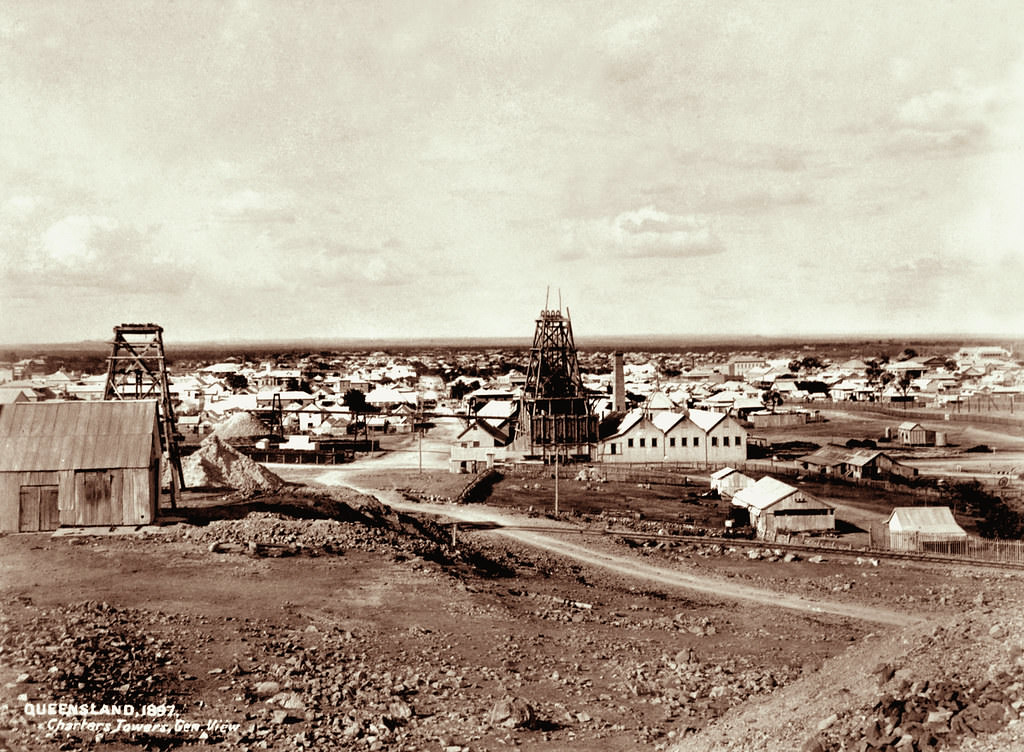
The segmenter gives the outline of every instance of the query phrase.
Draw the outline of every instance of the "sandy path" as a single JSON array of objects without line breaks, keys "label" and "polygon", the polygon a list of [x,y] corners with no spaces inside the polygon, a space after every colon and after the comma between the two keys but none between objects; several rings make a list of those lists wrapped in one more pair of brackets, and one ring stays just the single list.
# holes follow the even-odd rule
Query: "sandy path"
[{"label": "sandy path", "polygon": [[[904,626],[921,621],[918,617],[906,613],[866,606],[810,599],[652,565],[629,556],[614,554],[593,549],[523,527],[535,524],[532,520],[481,505],[463,506],[410,502],[396,492],[363,487],[348,481],[348,471],[335,470],[316,475],[316,481],[328,485],[345,486],[362,493],[374,496],[395,509],[408,512],[427,513],[467,522],[492,524],[497,526],[492,532],[512,539],[520,543],[626,576],[666,586],[687,589],[725,598],[754,602],[761,605],[781,607],[808,613],[833,615],[896,626]],[[575,529],[567,524],[565,532],[570,533]]]}]

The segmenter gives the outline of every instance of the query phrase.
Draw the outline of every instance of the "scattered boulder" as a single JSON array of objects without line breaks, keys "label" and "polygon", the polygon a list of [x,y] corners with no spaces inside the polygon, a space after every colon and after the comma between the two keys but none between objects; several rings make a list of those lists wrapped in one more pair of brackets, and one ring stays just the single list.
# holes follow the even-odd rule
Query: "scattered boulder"
[{"label": "scattered boulder", "polygon": [[499,700],[492,708],[488,717],[488,724],[493,727],[508,728],[529,728],[535,723],[534,711],[532,707],[522,699],[507,695]]}]

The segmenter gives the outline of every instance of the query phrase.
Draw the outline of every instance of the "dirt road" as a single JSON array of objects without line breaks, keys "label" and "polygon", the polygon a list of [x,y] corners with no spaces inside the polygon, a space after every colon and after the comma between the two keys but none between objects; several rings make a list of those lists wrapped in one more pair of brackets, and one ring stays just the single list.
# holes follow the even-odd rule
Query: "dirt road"
[{"label": "dirt road", "polygon": [[[546,550],[579,562],[664,586],[681,588],[727,598],[748,601],[767,606],[783,607],[803,612],[833,615],[896,626],[904,626],[919,622],[920,618],[906,613],[865,606],[810,599],[671,569],[651,565],[628,556],[610,553],[567,541],[562,538],[522,528],[531,524],[530,520],[485,506],[463,506],[410,502],[394,491],[367,488],[350,481],[348,471],[336,470],[317,475],[315,480],[326,485],[346,486],[359,492],[376,497],[393,508],[406,512],[427,513],[466,522],[495,525],[494,533],[508,537],[522,544]],[[574,528],[566,524],[566,535],[571,534]]]}]

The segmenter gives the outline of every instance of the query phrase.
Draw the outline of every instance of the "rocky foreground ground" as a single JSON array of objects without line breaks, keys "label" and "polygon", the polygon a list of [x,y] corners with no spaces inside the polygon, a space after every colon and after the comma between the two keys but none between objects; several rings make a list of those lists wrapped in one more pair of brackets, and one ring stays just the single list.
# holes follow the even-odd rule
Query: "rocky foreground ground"
[{"label": "rocky foreground ground", "polygon": [[850,602],[883,603],[920,615],[921,621],[904,629],[698,596],[615,575],[509,542],[487,530],[462,530],[456,542],[443,524],[402,514],[366,497],[321,492],[243,500],[195,510],[188,521],[142,537],[6,536],[0,542],[5,571],[0,619],[1,749],[162,749],[166,748],[424,750],[569,749],[901,750],[1024,748],[1019,717],[1024,704],[1024,595],[1019,574],[918,567],[836,558],[816,563],[710,544],[678,546],[601,543],[663,566]]}]

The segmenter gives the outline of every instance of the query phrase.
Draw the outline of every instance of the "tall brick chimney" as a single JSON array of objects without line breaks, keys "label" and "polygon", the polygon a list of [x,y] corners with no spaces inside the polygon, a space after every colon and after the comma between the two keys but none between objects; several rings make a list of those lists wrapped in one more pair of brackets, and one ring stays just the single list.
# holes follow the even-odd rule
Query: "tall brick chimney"
[{"label": "tall brick chimney", "polygon": [[619,412],[625,412],[626,408],[626,400],[624,380],[623,352],[614,352],[613,391],[613,410]]}]

